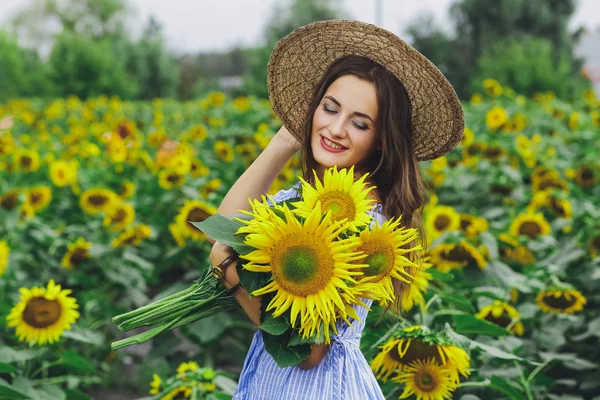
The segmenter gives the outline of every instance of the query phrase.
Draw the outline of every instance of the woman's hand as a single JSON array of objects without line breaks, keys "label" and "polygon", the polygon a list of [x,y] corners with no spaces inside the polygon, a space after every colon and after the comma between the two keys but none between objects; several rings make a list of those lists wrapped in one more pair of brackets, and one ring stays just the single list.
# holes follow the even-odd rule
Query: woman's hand
[{"label": "woman's hand", "polygon": [[[212,249],[209,256],[209,261],[212,266],[216,266],[225,260],[229,256],[234,253],[231,247],[224,244],[220,242],[216,241],[213,245]],[[239,276],[235,267],[235,263],[233,263],[227,269],[226,267],[224,278],[223,276],[225,287],[228,289],[236,284],[239,280]]]},{"label": "woman's hand", "polygon": [[282,125],[279,130],[273,138],[276,141],[280,141],[284,146],[288,146],[293,149],[294,153],[301,149],[301,143],[290,133],[286,127]]}]

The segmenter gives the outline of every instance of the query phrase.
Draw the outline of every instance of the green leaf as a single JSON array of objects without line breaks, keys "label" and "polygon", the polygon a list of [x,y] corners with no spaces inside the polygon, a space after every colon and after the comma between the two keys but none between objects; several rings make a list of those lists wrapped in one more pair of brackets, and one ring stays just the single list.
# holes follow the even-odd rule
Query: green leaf
[{"label": "green leaf", "polygon": [[431,274],[434,280],[440,281],[443,282],[449,282],[453,280],[454,278],[452,274],[442,272],[433,268],[431,268],[426,271]]},{"label": "green leaf", "polygon": [[13,382],[13,387],[22,392],[26,394],[33,399],[38,400],[66,400],[66,396],[59,387],[50,384],[39,386],[34,389],[32,382],[23,377],[16,377]]},{"label": "green leaf", "polygon": [[497,239],[488,231],[485,232],[482,232],[480,235],[481,240],[484,245],[488,250],[491,258],[493,259],[497,259],[499,257]]},{"label": "green leaf", "polygon": [[452,316],[455,326],[456,332],[464,334],[480,334],[482,335],[499,337],[508,335],[509,331],[493,323],[478,318],[472,315],[464,314]]},{"label": "green leaf", "polygon": [[243,254],[247,253],[248,246],[244,245],[244,235],[235,235],[235,233],[243,225],[239,222],[220,214],[215,214],[200,222],[188,222],[203,232],[210,238],[225,244],[231,247],[239,253]]},{"label": "green leaf", "polygon": [[263,332],[262,335],[266,350],[275,360],[279,367],[286,367],[298,365],[301,362],[308,357],[311,352],[311,346],[307,344],[299,346],[295,346],[291,347],[287,345],[290,338],[290,334],[276,336]]},{"label": "green leaf", "polygon": [[457,333],[451,330],[447,324],[445,331],[450,338],[456,343],[458,343],[463,347],[467,347],[470,349],[478,348],[486,352],[489,356],[501,359],[509,360],[526,361],[532,364],[538,364],[525,359],[492,346],[487,345],[476,341],[469,338],[463,335]]},{"label": "green leaf", "polygon": [[144,270],[149,271],[153,270],[154,266],[152,263],[142,258],[130,251],[125,251],[123,254],[123,259],[130,261]]},{"label": "green leaf", "polygon": [[88,329],[73,325],[71,330],[63,332],[63,337],[65,337],[77,341],[97,345],[101,345],[105,344],[105,339],[102,333],[92,331]]},{"label": "green leaf", "polygon": [[71,350],[66,350],[62,357],[62,363],[67,366],[79,371],[93,373],[95,372],[95,368],[90,364],[88,360],[80,356]]},{"label": "green leaf", "polygon": [[67,397],[67,399],[65,400],[90,400],[90,397],[84,393],[76,389],[65,389],[65,393]]},{"label": "green leaf", "polygon": [[201,344],[207,344],[221,337],[225,331],[230,325],[232,322],[232,318],[229,314],[223,313],[218,313],[220,314],[211,315],[194,322],[184,327],[184,329],[197,338]]},{"label": "green leaf", "polygon": [[445,300],[445,301],[454,305],[459,309],[466,312],[474,312],[475,310],[470,300],[464,296],[455,294],[445,293],[442,292],[438,294],[441,299]]},{"label": "green leaf", "polygon": [[312,344],[320,344],[324,342],[324,332],[322,328],[319,336],[314,336],[304,339],[298,334],[297,330],[294,330],[288,343],[289,346],[297,346],[307,344],[311,345]]},{"label": "green leaf", "polygon": [[20,361],[24,361],[32,359],[42,355],[42,354],[46,352],[47,348],[34,349],[30,349],[16,350],[6,346],[2,346],[0,349],[0,359],[7,363],[12,363]]},{"label": "green leaf", "polygon": [[0,362],[0,373],[11,373],[16,372],[16,370],[12,365],[2,362]]},{"label": "green leaf", "polygon": [[508,396],[512,400],[520,400],[524,398],[524,394],[512,386],[509,382],[502,378],[496,376],[492,376],[490,386],[495,389]]},{"label": "green leaf", "polygon": [[244,269],[240,266],[238,266],[237,270],[239,278],[247,292],[251,294],[254,291],[264,287],[267,283],[270,277],[271,273],[259,272],[254,272]]},{"label": "green leaf", "polygon": [[272,335],[280,335],[284,334],[287,330],[291,328],[288,322],[282,317],[274,318],[270,313],[266,315],[264,320],[258,327],[259,329]]},{"label": "green leaf", "polygon": [[0,379],[0,399],[30,399],[32,398],[22,392],[17,390],[4,381],[5,380]]}]

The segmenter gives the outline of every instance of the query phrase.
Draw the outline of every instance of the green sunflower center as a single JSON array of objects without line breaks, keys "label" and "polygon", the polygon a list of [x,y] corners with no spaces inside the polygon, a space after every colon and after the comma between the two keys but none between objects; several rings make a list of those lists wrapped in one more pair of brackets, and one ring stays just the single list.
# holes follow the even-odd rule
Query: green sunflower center
[{"label": "green sunflower center", "polygon": [[322,202],[322,206],[323,212],[331,211],[332,221],[338,221],[348,217],[348,221],[356,219],[356,210],[354,202],[348,193],[336,191],[331,191],[323,194],[320,199]]},{"label": "green sunflower center", "polygon": [[431,392],[435,390],[438,386],[438,381],[436,376],[426,369],[427,370],[422,370],[417,372],[415,379],[417,385],[421,391],[426,392]]},{"label": "green sunflower center", "polygon": [[284,290],[296,296],[305,296],[318,293],[327,286],[334,272],[334,260],[327,244],[305,232],[296,232],[283,237],[273,246],[271,253],[273,277]]},{"label": "green sunflower center", "polygon": [[388,254],[384,252],[380,252],[370,255],[369,255],[364,262],[370,266],[363,271],[366,276],[377,276],[387,271],[390,262]]},{"label": "green sunflower center", "polygon": [[287,252],[283,255],[281,262],[281,267],[283,276],[286,280],[300,284],[303,284],[312,280],[318,271],[319,263],[316,255],[313,250],[307,247],[297,247],[293,248],[289,248]]},{"label": "green sunflower center", "polygon": [[540,226],[537,222],[531,221],[526,221],[520,226],[518,231],[520,235],[525,235],[533,239],[540,235],[542,231]]},{"label": "green sunflower center", "polygon": [[394,250],[388,243],[378,240],[370,240],[362,243],[358,250],[363,252],[368,255],[364,260],[358,262],[370,265],[366,269],[361,269],[365,276],[378,276],[377,282],[387,276],[389,272],[393,267],[395,261]]},{"label": "green sunflower center", "polygon": [[48,300],[43,297],[33,297],[27,304],[23,312],[23,319],[27,324],[36,328],[45,328],[57,322],[61,315],[61,306],[56,300]]}]

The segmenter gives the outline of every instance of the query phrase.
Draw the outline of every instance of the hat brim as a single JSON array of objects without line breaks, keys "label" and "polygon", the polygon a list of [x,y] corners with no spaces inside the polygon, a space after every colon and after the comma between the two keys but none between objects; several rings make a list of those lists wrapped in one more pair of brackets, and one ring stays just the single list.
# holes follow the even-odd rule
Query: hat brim
[{"label": "hat brim", "polygon": [[272,52],[268,65],[267,78],[269,97],[274,111],[287,129],[300,140],[300,132],[319,81],[333,62],[341,57],[352,54],[367,57],[385,67],[401,81],[411,101],[414,151],[418,160],[423,161],[438,158],[450,152],[462,139],[464,131],[464,115],[460,101],[453,87],[438,68],[424,56],[393,33],[371,24],[348,20],[330,20],[316,22],[297,29],[279,41]]}]

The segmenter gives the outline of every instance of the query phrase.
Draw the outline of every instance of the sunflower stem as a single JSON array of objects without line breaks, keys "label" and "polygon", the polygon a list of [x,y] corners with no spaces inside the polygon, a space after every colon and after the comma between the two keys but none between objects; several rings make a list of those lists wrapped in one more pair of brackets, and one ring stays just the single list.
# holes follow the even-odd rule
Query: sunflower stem
[{"label": "sunflower stem", "polygon": [[537,366],[528,377],[526,381],[527,381],[528,384],[532,382],[536,375],[551,362],[554,360],[552,359],[547,359],[545,362]]},{"label": "sunflower stem", "polygon": [[184,296],[194,289],[195,284],[182,291],[176,293],[172,295],[159,300],[155,302],[131,311],[119,315],[112,318],[112,322],[118,324],[122,321],[132,317],[134,317],[144,313],[149,312],[170,302]]}]

